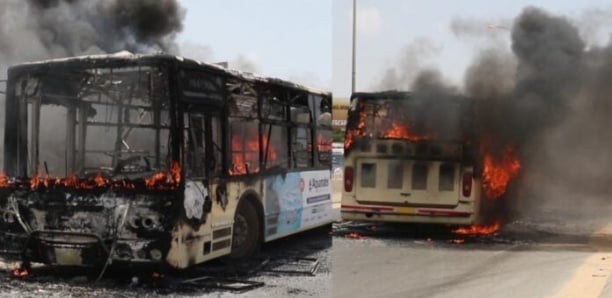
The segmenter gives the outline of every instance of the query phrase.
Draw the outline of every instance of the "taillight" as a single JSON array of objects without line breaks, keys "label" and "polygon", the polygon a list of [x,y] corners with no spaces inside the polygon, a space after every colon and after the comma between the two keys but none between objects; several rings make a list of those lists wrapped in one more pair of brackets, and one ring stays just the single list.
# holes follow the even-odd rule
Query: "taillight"
[{"label": "taillight", "polygon": [[462,188],[462,193],[464,197],[470,197],[472,189],[473,176],[472,172],[465,172],[463,175],[463,180],[462,178],[463,183]]},{"label": "taillight", "polygon": [[353,167],[345,167],[344,172],[344,190],[347,192],[352,192],[353,187],[353,183],[354,175]]}]

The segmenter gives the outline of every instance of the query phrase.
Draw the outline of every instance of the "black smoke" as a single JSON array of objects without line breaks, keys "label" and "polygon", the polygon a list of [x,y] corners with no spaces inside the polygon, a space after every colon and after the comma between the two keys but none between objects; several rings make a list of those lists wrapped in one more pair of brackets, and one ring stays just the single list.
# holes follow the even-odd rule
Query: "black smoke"
[{"label": "black smoke", "polygon": [[[580,25],[585,23],[583,18],[576,19],[555,15],[537,7],[526,7],[512,22],[498,29],[510,35],[510,44],[505,44],[496,36],[488,48],[479,48],[474,60],[465,72],[463,87],[449,90],[458,90],[467,97],[475,100],[478,132],[489,137],[490,150],[499,155],[507,145],[515,145],[522,165],[520,177],[512,184],[509,193],[520,206],[521,211],[564,210],[596,210],[610,201],[608,197],[612,190],[612,86],[612,42],[602,46],[593,45],[592,40],[596,29],[593,22],[586,22],[589,26],[586,30]],[[452,29],[459,37],[474,36],[482,37],[488,34],[483,24],[489,23],[463,19],[452,23]],[[449,87],[444,84],[436,84],[438,75],[432,76],[431,69],[418,74],[411,87],[416,91],[420,85],[448,93]]]},{"label": "black smoke", "polygon": [[[1,0],[0,5],[0,79],[6,79],[6,72],[9,66],[27,61],[82,55],[111,53],[125,50],[135,53],[150,53],[165,52],[171,54],[178,54],[178,47],[175,41],[177,34],[182,30],[185,11],[176,0]],[[4,96],[0,93],[0,137],[3,140],[4,108]],[[41,127],[53,131],[53,127],[60,127],[64,124],[60,116]],[[0,89],[4,90],[5,84],[0,82]]]},{"label": "black smoke", "polygon": [[175,0],[135,0],[131,1],[113,0],[5,0],[0,5],[0,19],[2,23],[0,31],[0,69],[5,70],[7,65],[25,61],[78,55],[107,53],[125,50],[141,53],[162,52],[177,53],[175,37],[182,29],[184,10]]}]

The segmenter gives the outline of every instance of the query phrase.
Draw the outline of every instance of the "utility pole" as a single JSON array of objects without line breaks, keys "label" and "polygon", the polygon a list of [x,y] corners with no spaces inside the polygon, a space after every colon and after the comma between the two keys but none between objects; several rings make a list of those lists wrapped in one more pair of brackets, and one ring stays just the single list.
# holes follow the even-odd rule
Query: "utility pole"
[{"label": "utility pole", "polygon": [[356,0],[353,0],[353,12],[352,43],[352,76],[351,93],[355,93],[356,65]]}]

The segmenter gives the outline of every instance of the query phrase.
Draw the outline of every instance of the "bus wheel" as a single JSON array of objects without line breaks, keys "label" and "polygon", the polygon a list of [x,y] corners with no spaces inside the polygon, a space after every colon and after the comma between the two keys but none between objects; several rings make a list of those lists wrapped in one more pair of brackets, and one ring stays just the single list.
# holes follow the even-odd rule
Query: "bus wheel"
[{"label": "bus wheel", "polygon": [[261,242],[260,237],[261,239],[260,230],[261,232],[260,223],[255,208],[252,203],[244,199],[239,204],[235,216],[234,221],[232,241],[232,249],[229,257],[232,259],[241,259],[249,257],[255,254],[259,248]]}]

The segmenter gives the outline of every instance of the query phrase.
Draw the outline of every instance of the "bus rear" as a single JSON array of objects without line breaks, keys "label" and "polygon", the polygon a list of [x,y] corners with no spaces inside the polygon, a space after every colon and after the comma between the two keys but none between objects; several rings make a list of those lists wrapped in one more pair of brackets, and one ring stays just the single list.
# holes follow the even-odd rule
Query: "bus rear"
[{"label": "bus rear", "polygon": [[352,96],[348,117],[345,140],[344,179],[341,213],[343,220],[428,223],[459,225],[469,225],[481,222],[481,180],[477,174],[478,168],[476,155],[478,147],[472,134],[473,130],[472,107],[471,101],[465,98],[431,93],[390,92],[357,93]]}]

